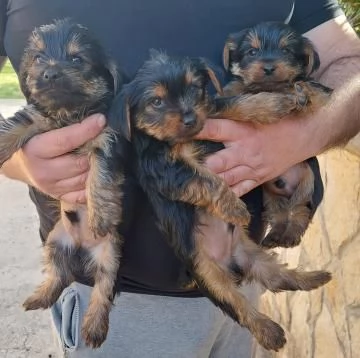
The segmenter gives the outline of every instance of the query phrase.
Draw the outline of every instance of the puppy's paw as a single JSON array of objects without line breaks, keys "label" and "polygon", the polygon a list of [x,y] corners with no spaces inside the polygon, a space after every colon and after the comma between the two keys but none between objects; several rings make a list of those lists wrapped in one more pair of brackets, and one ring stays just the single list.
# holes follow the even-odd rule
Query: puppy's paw
[{"label": "puppy's paw", "polygon": [[302,81],[297,81],[299,82],[295,82],[294,87],[296,98],[298,110],[299,108],[300,110],[305,107],[308,103],[309,97],[306,83]]},{"label": "puppy's paw", "polygon": [[47,297],[41,297],[37,294],[34,294],[26,299],[23,304],[25,311],[43,309],[47,309],[51,307],[56,301],[57,300],[53,301],[51,300]]},{"label": "puppy's paw", "polygon": [[283,347],[286,342],[285,333],[281,326],[273,321],[266,317],[257,320],[254,327],[255,327],[254,332],[252,332],[260,345],[262,345],[265,349],[270,350],[277,351]]},{"label": "puppy's paw", "polygon": [[299,235],[295,232],[286,232],[286,234],[283,230],[279,230],[276,227],[270,231],[266,236],[261,243],[261,246],[267,248],[273,248],[277,247],[290,248],[294,247],[300,244],[302,235]]},{"label": "puppy's paw", "polygon": [[86,345],[92,348],[98,348],[102,345],[105,340],[107,336],[109,325],[109,318],[108,314],[101,314],[100,310],[92,313],[89,312],[85,315],[81,331],[81,333]]},{"label": "puppy's paw", "polygon": [[246,206],[243,202],[239,200],[239,203],[238,203],[234,206],[229,214],[228,218],[228,222],[236,226],[247,227],[250,222],[251,218],[251,216]]}]

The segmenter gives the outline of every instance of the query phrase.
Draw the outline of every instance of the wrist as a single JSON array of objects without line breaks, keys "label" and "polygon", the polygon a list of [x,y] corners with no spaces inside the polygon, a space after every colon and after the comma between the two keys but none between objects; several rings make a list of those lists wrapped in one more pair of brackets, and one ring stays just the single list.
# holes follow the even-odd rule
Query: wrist
[{"label": "wrist", "polygon": [[318,111],[300,119],[301,128],[303,148],[303,152],[307,159],[314,157],[322,153],[328,149],[330,140],[330,132],[325,123],[324,118],[327,115],[325,110],[322,108],[318,110]]}]

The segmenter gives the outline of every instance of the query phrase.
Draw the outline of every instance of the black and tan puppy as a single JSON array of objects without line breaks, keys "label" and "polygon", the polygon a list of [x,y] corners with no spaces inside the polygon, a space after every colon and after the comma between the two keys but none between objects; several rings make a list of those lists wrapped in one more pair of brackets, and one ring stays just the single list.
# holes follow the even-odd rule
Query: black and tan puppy
[{"label": "black and tan puppy", "polygon": [[[91,165],[87,185],[87,205],[71,205],[60,201],[61,216],[46,240],[44,252],[46,279],[24,303],[25,310],[44,309],[53,305],[65,287],[73,282],[77,273],[84,275],[95,283],[89,306],[83,324],[82,331],[86,344],[96,348],[103,342],[107,334],[110,311],[114,294],[114,285],[119,266],[121,240],[116,231],[121,219],[121,190],[124,179],[119,169],[111,159],[113,154],[112,147],[115,137],[114,132],[107,127],[98,137],[76,151],[80,154],[88,154]],[[119,77],[115,66],[86,28],[67,20],[60,20],[51,24],[42,26],[34,30],[24,54],[20,70],[20,84],[29,104],[12,117],[0,120],[0,164],[7,160],[31,138],[37,134],[79,122],[92,113],[106,113],[112,101],[119,84]]]},{"label": "black and tan puppy", "polygon": [[[224,66],[233,75],[233,79],[224,89],[225,95],[234,95],[266,91],[286,93],[296,83],[310,84],[317,91],[312,91],[309,86],[307,103],[297,109],[299,113],[316,110],[327,102],[331,94],[331,90],[310,80],[310,76],[320,65],[319,57],[312,44],[309,40],[297,33],[289,25],[275,22],[268,22],[259,24],[251,28],[245,29],[238,33],[230,35],[224,47]],[[312,170],[305,161],[291,168],[281,176],[263,185],[265,211],[264,216],[265,220],[272,228],[261,244],[267,247],[292,247],[299,244],[302,236],[310,223],[312,212],[312,196],[314,188],[314,178]]]},{"label": "black and tan puppy", "polygon": [[[262,117],[266,111],[275,118],[281,108],[287,113],[298,106],[298,98],[294,93],[291,103],[289,94],[260,93],[254,96],[212,99],[207,92],[207,83],[211,81],[220,93],[221,87],[213,72],[203,60],[186,58],[176,59],[161,53],[153,53],[152,58],[143,65],[132,82],[124,87],[109,113],[109,120],[121,124],[119,130],[124,138],[119,144],[124,162],[129,155],[133,158],[131,170],[152,204],[159,227],[164,232],[169,244],[184,263],[204,294],[237,322],[247,328],[265,348],[277,350],[285,344],[284,332],[280,326],[256,310],[237,289],[241,280],[256,280],[272,291],[291,290],[312,290],[328,282],[331,276],[324,271],[306,272],[287,269],[248,238],[245,228],[250,218],[246,206],[230,189],[223,180],[203,166],[204,154],[201,144],[191,139],[201,130],[208,116],[231,117],[246,121],[258,116]],[[235,226],[236,239],[232,242],[229,262],[217,261],[208,248],[207,237],[202,234],[200,226],[206,214]],[[131,141],[131,153],[123,151]],[[229,225],[224,225],[226,235]],[[224,238],[220,234],[219,243]]]}]

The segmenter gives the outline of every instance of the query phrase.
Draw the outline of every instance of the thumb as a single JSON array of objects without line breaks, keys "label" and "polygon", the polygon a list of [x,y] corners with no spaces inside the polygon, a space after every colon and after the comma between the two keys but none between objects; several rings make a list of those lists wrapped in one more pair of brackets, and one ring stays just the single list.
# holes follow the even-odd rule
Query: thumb
[{"label": "thumb", "polygon": [[106,122],[104,115],[100,114],[94,114],[85,119],[80,123],[75,124],[58,129],[53,130],[36,136],[31,140],[32,152],[42,158],[47,159],[56,157],[67,153],[81,146],[91,139],[95,138],[102,130],[105,126]]}]

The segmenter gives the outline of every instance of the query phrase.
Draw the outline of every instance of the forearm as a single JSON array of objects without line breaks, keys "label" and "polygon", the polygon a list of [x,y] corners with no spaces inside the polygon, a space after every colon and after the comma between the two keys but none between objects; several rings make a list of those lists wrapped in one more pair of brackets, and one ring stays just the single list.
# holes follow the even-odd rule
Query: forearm
[{"label": "forearm", "polygon": [[357,75],[340,87],[336,89],[329,104],[317,112],[314,117],[307,119],[305,125],[309,127],[305,132],[311,133],[311,137],[318,141],[313,144],[314,154],[318,154],[335,146],[344,145],[360,131],[360,75]]},{"label": "forearm", "polygon": [[[325,85],[335,89],[330,104],[316,115],[313,123],[309,123],[312,137],[320,139],[315,153],[318,153],[329,148],[342,144],[346,144],[350,139],[358,134],[360,130],[360,48],[360,41],[354,30],[347,21],[345,17],[342,16],[305,34],[308,37],[315,43],[319,50],[322,64],[319,70],[315,75],[315,79]],[[358,151],[360,154],[360,144]]]},{"label": "forearm", "polygon": [[[344,85],[337,94],[339,98],[335,98],[335,101],[340,103],[338,110],[339,114],[338,118],[333,118],[334,121],[333,130],[329,139],[328,148],[341,142],[347,144],[346,148],[360,155],[360,89],[360,56],[352,56],[354,57],[343,58],[332,64],[328,68],[319,78],[320,82],[325,84],[330,87],[335,88]],[[336,110],[336,106],[332,103],[330,108]]]}]

